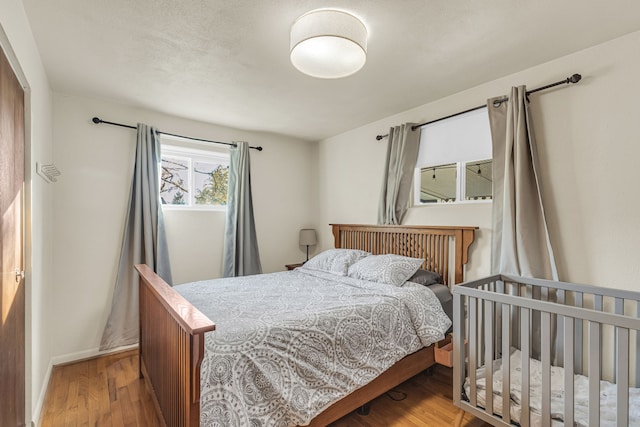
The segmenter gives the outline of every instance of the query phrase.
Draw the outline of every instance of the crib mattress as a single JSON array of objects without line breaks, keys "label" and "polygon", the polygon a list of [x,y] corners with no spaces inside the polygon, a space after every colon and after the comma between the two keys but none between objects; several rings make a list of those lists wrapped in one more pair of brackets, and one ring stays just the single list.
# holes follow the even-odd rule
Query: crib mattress
[{"label": "crib mattress", "polygon": [[[513,349],[510,356],[510,415],[512,422],[520,422],[521,412],[522,389],[521,378],[522,358],[519,350]],[[541,412],[542,392],[542,365],[540,361],[530,358],[530,426],[542,426]],[[551,367],[551,406],[552,426],[564,426],[564,369],[560,367]],[[574,375],[574,425],[588,427],[589,415],[588,377],[581,375]],[[606,381],[600,381],[600,426],[606,426],[615,425],[616,421],[617,394],[616,385]],[[493,361],[493,406],[495,414],[502,416],[502,359]],[[640,426],[640,388],[629,388],[629,426]],[[486,403],[486,380],[484,366],[476,371],[477,405],[484,408]],[[470,385],[468,377],[463,385],[466,396],[470,396]]]}]

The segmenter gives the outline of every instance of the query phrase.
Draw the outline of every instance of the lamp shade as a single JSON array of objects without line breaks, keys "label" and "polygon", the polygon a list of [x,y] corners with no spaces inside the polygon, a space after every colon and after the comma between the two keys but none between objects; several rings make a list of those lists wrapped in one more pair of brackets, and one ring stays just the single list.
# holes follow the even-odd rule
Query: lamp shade
[{"label": "lamp shade", "polygon": [[299,235],[299,245],[303,246],[307,246],[314,245],[317,243],[317,238],[315,229],[301,229]]},{"label": "lamp shade", "polygon": [[355,73],[363,67],[366,61],[367,43],[367,30],[362,21],[347,12],[329,9],[318,9],[304,14],[295,21],[291,28],[290,49],[290,56],[292,64],[300,71],[311,76],[321,78],[339,78],[348,76]]}]

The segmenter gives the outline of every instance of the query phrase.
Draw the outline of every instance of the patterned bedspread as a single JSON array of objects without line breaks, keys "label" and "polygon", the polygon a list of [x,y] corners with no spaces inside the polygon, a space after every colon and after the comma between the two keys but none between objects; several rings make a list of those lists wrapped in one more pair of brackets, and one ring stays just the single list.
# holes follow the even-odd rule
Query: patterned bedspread
[{"label": "patterned bedspread", "polygon": [[201,371],[201,426],[254,427],[306,425],[317,415],[333,403],[369,382],[405,356],[444,338],[444,332],[452,325],[432,291],[424,286],[408,283],[401,287],[359,280],[301,268],[293,271],[235,278],[203,281],[178,286],[174,288],[216,324],[216,331],[206,334],[205,355]]}]

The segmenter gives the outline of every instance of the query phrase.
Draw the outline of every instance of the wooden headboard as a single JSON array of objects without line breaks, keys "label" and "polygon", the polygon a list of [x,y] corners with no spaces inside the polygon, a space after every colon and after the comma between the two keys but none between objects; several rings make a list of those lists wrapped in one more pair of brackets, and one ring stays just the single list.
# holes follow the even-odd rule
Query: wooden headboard
[{"label": "wooden headboard", "polygon": [[335,248],[360,249],[370,252],[375,255],[389,253],[425,259],[423,268],[440,274],[445,284],[450,285],[452,278],[454,284],[463,282],[464,265],[468,262],[468,251],[475,238],[475,230],[479,227],[465,226],[425,226],[391,225],[329,224],[332,226]]}]

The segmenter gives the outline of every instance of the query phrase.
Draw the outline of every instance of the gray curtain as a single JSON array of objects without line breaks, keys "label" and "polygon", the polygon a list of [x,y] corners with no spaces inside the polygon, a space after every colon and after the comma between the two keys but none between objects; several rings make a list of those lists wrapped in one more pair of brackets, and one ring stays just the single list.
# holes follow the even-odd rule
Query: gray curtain
[{"label": "gray curtain", "polygon": [[547,227],[539,178],[539,169],[536,149],[525,86],[513,87],[508,100],[498,103],[502,98],[488,99],[488,108],[493,144],[493,199],[492,274],[503,273],[557,280],[557,272]]},{"label": "gray curtain", "polygon": [[126,345],[135,344],[138,340],[138,275],[134,268],[134,264],[145,263],[170,284],[172,280],[162,212],[159,195],[159,168],[160,156],[159,139],[157,130],[144,124],[138,124],[135,163],[128,208],[115,287],[110,314],[102,336],[100,349],[105,350]]},{"label": "gray curtain", "polygon": [[223,277],[231,277],[258,274],[262,272],[258,248],[252,201],[250,170],[249,146],[247,142],[235,142],[235,146],[230,149],[230,161],[224,251]]},{"label": "gray curtain", "polygon": [[413,123],[407,123],[400,126],[392,127],[389,132],[388,139],[387,153],[378,213],[378,224],[401,224],[408,209],[411,195],[411,188],[419,147],[419,130],[412,130]]},{"label": "gray curtain", "polygon": [[[491,267],[492,274],[500,273],[547,279],[558,280],[554,256],[550,241],[544,210],[536,147],[525,86],[513,87],[507,101],[503,98],[488,99],[488,108],[493,144],[493,221]],[[539,312],[532,319],[532,356],[538,358],[540,354],[540,327]],[[515,338],[517,335],[518,319],[513,317],[512,322]],[[537,291],[532,297],[538,299],[542,296]],[[555,322],[553,322],[551,334],[555,336]],[[559,356],[552,347],[552,355]],[[548,295],[552,300],[554,295]]]}]

